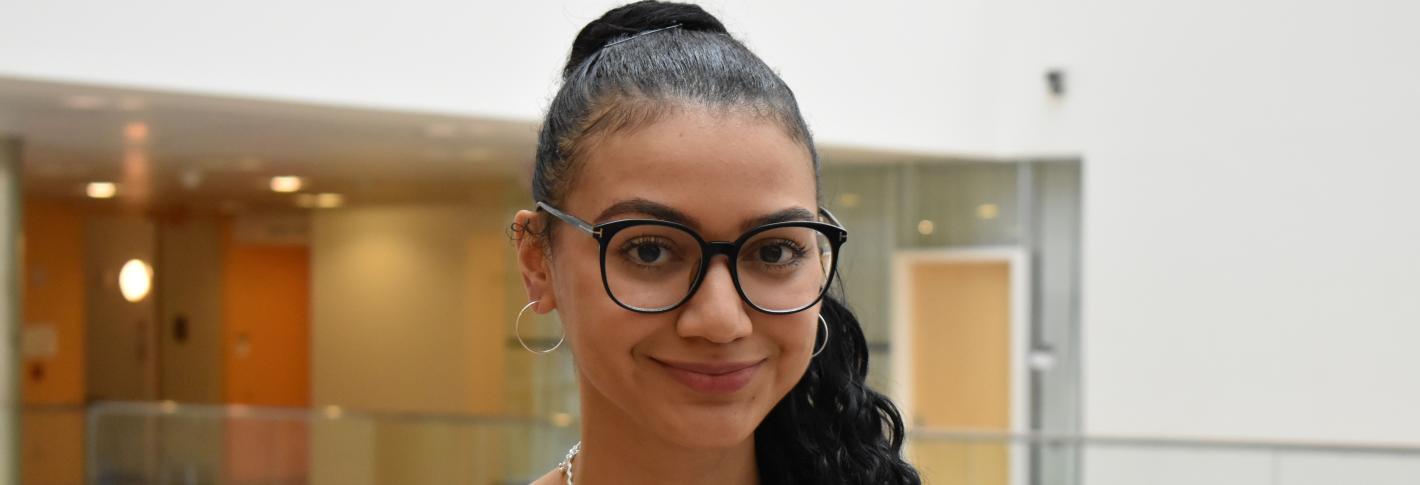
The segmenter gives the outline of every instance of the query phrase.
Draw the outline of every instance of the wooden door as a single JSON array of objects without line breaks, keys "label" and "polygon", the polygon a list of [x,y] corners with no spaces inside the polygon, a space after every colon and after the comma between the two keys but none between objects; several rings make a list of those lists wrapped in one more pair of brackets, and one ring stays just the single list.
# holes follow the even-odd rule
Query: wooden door
[{"label": "wooden door", "polygon": [[[915,428],[1009,432],[1011,426],[1011,269],[1009,261],[936,261],[926,260],[909,265],[908,323],[911,327],[912,404]],[[910,450],[928,483],[940,485],[1004,485],[1008,482],[1009,450],[1007,446],[992,443],[972,444],[917,441]]]}]

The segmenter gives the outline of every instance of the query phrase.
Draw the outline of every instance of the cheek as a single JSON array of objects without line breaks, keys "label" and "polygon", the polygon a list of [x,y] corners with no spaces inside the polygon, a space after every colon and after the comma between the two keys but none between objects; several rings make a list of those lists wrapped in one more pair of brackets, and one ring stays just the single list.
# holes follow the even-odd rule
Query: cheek
[{"label": "cheek", "polygon": [[766,322],[759,327],[766,336],[779,350],[777,387],[783,387],[785,392],[800,380],[812,360],[812,354],[818,344],[815,339],[822,331],[816,309],[809,309],[791,316],[793,320],[782,320]]}]

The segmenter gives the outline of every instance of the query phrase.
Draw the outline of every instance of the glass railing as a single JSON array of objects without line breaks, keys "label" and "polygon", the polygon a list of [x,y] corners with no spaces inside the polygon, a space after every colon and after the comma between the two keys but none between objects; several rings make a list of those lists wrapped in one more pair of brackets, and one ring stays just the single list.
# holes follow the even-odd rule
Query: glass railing
[{"label": "glass railing", "polygon": [[1138,437],[1116,437],[935,430],[917,430],[910,433],[908,455],[923,475],[926,483],[934,485],[1386,485],[1420,485],[1420,447],[1272,441],[1257,441]]},{"label": "glass railing", "polygon": [[[544,419],[359,412],[332,407],[313,410],[239,406],[180,405],[173,403],[102,403],[83,408],[26,409],[22,414],[24,483],[49,485],[210,484],[420,485],[425,484],[524,485],[551,469],[577,438],[577,423],[566,415]],[[910,432],[907,454],[930,485],[1420,485],[1420,447],[1342,444],[1029,434],[918,429]]]},{"label": "glass railing", "polygon": [[552,469],[576,437],[575,424],[568,419],[534,419],[474,416],[356,412],[333,407],[313,410],[224,406],[179,405],[172,403],[106,403],[90,407],[87,422],[87,483],[94,485],[165,484],[325,484],[338,485],[413,484],[526,484]]}]

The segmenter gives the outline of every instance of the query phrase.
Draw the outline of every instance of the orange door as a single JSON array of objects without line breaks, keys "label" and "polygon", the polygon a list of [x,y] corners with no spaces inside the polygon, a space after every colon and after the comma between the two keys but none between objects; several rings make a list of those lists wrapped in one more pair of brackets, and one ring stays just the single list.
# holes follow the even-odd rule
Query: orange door
[{"label": "orange door", "polygon": [[[310,345],[309,248],[303,245],[252,244],[235,241],[229,235],[226,239],[223,286],[225,401],[230,404],[293,407],[308,407],[310,399]],[[226,477],[234,482],[260,482],[303,481],[307,474],[309,432],[304,421],[296,420],[260,420],[235,417],[226,424]]]}]

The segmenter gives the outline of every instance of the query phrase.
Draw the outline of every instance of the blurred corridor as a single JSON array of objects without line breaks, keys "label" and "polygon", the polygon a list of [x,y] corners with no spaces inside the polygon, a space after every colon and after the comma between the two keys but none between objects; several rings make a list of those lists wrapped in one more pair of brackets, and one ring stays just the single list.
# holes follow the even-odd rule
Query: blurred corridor
[{"label": "blurred corridor", "polygon": [[[1348,4],[1255,1],[1180,3],[1010,1],[913,4],[710,2],[705,6],[744,27],[742,37],[794,86],[821,147],[823,200],[851,232],[836,281],[863,323],[871,355],[870,384],[893,397],[909,423],[908,455],[932,484],[1009,485],[1223,484],[1227,485],[1420,484],[1420,389],[1414,342],[1420,341],[1420,224],[1419,166],[1420,63],[1412,59],[1420,4],[1371,0]],[[574,28],[615,2],[454,3],[431,0],[377,8],[327,0],[216,5],[64,0],[5,5],[0,43],[0,265],[0,324],[14,337],[0,362],[10,420],[0,421],[0,484],[523,484],[548,471],[577,438],[578,402],[570,353],[525,353],[512,334],[514,317],[526,302],[508,235],[512,214],[532,206],[528,176],[537,126]],[[523,338],[550,346],[560,335],[554,314],[523,323]]]}]

